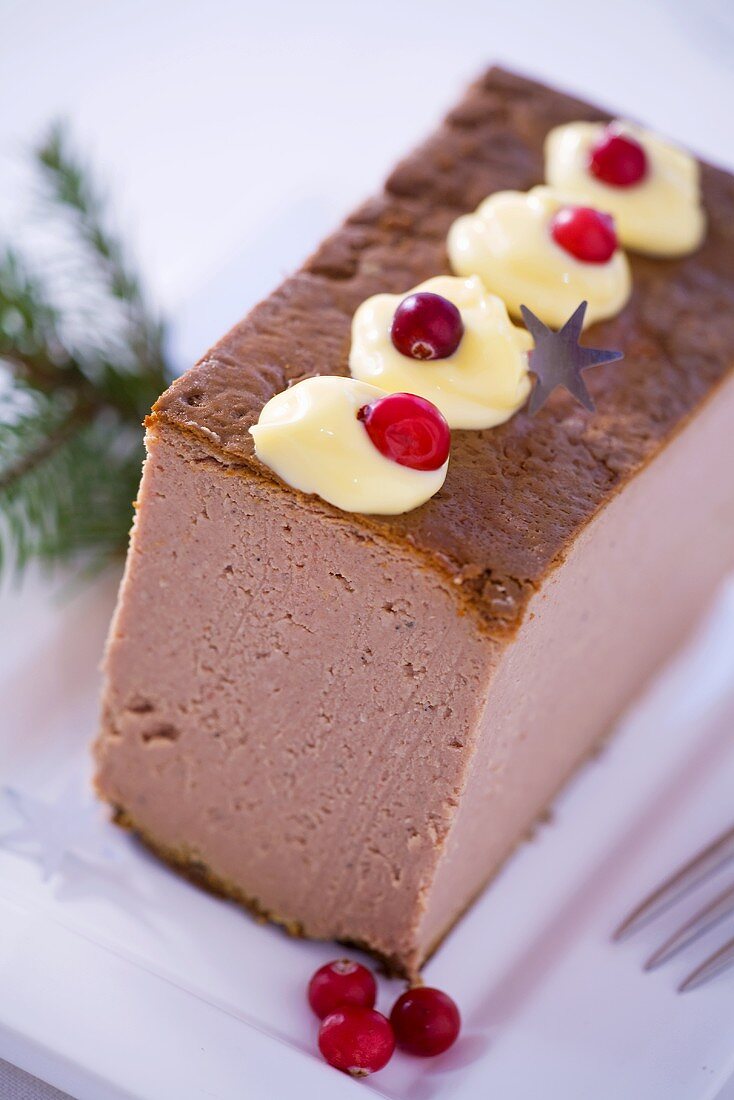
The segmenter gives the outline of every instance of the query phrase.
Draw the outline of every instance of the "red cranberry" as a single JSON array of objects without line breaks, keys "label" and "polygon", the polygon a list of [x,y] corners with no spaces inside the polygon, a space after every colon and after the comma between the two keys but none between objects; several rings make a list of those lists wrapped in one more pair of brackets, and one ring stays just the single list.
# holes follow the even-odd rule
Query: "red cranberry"
[{"label": "red cranberry", "polygon": [[460,311],[452,302],[440,295],[428,292],[419,292],[404,299],[396,309],[391,326],[390,335],[394,346],[401,354],[414,359],[424,360],[443,359],[452,355],[458,347],[464,333],[464,327]]},{"label": "red cranberry", "polygon": [[340,1007],[348,1004],[369,1008],[374,1006],[377,991],[375,979],[370,971],[365,967],[348,959],[337,959],[323,966],[314,973],[308,985],[308,998],[310,1006],[319,1018],[323,1018]]},{"label": "red cranberry", "polygon": [[607,128],[591,150],[589,160],[589,169],[594,176],[605,183],[618,187],[628,187],[640,182],[646,175],[648,168],[647,156],[644,147],[633,138],[617,133],[611,128]]},{"label": "red cranberry", "polygon": [[409,1053],[421,1056],[433,1056],[443,1053],[454,1043],[459,1034],[461,1023],[459,1011],[455,1003],[449,996],[437,989],[428,987],[417,987],[408,990],[398,998],[392,1010],[390,1019],[398,1046]]},{"label": "red cranberry", "polygon": [[451,439],[449,426],[439,409],[429,401],[416,395],[404,393],[393,393],[362,407],[356,415],[363,422],[371,440],[381,454],[401,465],[417,470],[430,471],[439,469],[448,458]]},{"label": "red cranberry", "polygon": [[334,1067],[355,1077],[366,1076],[383,1068],[391,1058],[395,1047],[395,1038],[389,1021],[381,1014],[373,1009],[351,1005],[346,1005],[325,1017],[320,1026],[318,1038],[319,1050],[326,1061]]},{"label": "red cranberry", "polygon": [[555,241],[566,251],[579,260],[588,263],[606,263],[613,255],[617,247],[617,238],[613,218],[609,215],[589,207],[567,206],[558,210],[551,222],[551,233]]}]

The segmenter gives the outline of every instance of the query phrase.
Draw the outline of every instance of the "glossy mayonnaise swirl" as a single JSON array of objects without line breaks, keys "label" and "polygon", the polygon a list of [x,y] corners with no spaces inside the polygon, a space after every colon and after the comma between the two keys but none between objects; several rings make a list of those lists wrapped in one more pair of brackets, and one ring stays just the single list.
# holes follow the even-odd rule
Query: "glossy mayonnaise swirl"
[{"label": "glossy mayonnaise swirl", "polygon": [[362,407],[386,395],[383,391],[361,381],[335,376],[320,376],[306,379],[273,397],[263,408],[257,424],[250,428],[257,457],[289,485],[305,493],[315,494],[344,511],[377,514],[400,514],[416,508],[438,492],[445,480],[449,460],[435,471],[415,470],[386,458],[377,450],[357,414]]},{"label": "glossy mayonnaise swirl", "polygon": [[[380,294],[366,300],[357,310],[353,319],[350,369],[353,377],[376,385],[387,392],[408,392],[424,397],[439,408],[451,428],[484,429],[503,423],[523,405],[529,393],[528,354],[533,342],[526,331],[515,327],[510,321],[504,303],[496,296],[488,293],[478,277],[466,279],[438,275],[402,295]],[[421,292],[437,294],[451,301],[460,311],[465,330],[456,351],[446,359],[415,360],[398,351],[391,340],[390,329],[396,309],[406,297]]]},{"label": "glossy mayonnaise swirl", "polygon": [[606,263],[594,263],[578,260],[553,240],[550,227],[553,216],[561,207],[574,203],[568,196],[540,185],[526,193],[514,191],[496,192],[483,201],[474,213],[460,217],[451,227],[448,238],[448,250],[452,268],[460,275],[478,274],[488,289],[504,300],[511,314],[520,316],[520,305],[525,305],[545,323],[560,328],[583,300],[588,302],[585,325],[619,314],[629,298],[631,287],[629,264],[623,252],[617,249]]},{"label": "glossy mayonnaise swirl", "polygon": [[555,128],[547,136],[545,146],[546,179],[548,184],[573,197],[574,201],[587,203],[613,215],[620,240],[629,249],[661,256],[683,255],[698,248],[705,234],[705,215],[701,206],[698,163],[688,153],[651,132],[627,122],[613,123],[614,132],[632,138],[643,147],[647,160],[647,172],[640,181],[629,186],[614,186],[596,178],[588,168],[593,147],[604,135],[608,125],[601,123],[576,122]]}]

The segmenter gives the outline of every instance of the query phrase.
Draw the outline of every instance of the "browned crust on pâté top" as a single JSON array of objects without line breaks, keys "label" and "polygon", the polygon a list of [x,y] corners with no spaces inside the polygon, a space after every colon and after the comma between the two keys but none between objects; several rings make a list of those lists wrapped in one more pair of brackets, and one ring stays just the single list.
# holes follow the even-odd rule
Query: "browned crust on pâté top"
[{"label": "browned crust on p\u00e2t\u00e9 top", "polygon": [[[669,441],[733,368],[734,362],[734,178],[705,164],[701,176],[710,230],[701,250],[679,261],[631,257],[635,291],[621,316],[589,329],[588,343],[624,350],[624,361],[586,374],[598,411],[590,415],[559,392],[534,420],[522,412],[500,428],[479,432],[454,431],[451,465],[443,491],[419,509],[398,517],[348,516],[319,502],[326,516],[414,550],[417,559],[453,580],[459,600],[476,612],[488,632],[499,638],[516,630],[529,599],[584,526],[613,495]],[[314,374],[347,374],[352,313],[364,299],[377,292],[400,293],[429,277],[449,271],[444,243],[450,223],[495,190],[528,188],[543,181],[542,141],[553,126],[577,119],[599,120],[609,117],[597,108],[495,67],[473,86],[435,134],[392,172],[382,193],[365,204],[290,278],[236,326],[156,403],[152,420],[193,432],[235,470],[277,480],[254,458],[249,430],[267,400],[290,383]]]}]

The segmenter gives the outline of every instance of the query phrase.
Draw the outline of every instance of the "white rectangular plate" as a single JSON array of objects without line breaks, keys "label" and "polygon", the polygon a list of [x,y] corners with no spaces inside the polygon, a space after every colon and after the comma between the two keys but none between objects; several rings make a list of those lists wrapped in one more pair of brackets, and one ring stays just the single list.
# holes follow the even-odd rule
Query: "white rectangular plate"
[{"label": "white rectangular plate", "polygon": [[[657,684],[602,755],[587,767],[557,805],[553,822],[519,853],[451,935],[426,970],[426,979],[455,995],[464,1015],[464,1035],[455,1050],[433,1063],[397,1057],[384,1073],[356,1086],[314,1057],[315,1026],[302,994],[311,970],[334,954],[333,946],[295,942],[195,889],[153,860],[99,815],[81,813],[97,711],[96,667],[114,597],[115,577],[59,604],[50,604],[48,588],[32,580],[21,593],[0,596],[0,785],[15,792],[0,809],[0,1055],[85,1100],[224,1100],[355,1096],[358,1087],[395,1100],[536,1100],[714,1100],[734,1071],[731,976],[682,998],[674,986],[711,941],[651,976],[640,965],[679,912],[620,947],[609,936],[624,912],[677,862],[729,823],[734,785],[734,597],[731,590],[693,650]],[[352,205],[455,98],[462,84],[492,56],[619,107],[716,159],[734,163],[729,115],[732,18],[727,0],[651,5],[619,0],[612,13],[597,5],[528,0],[519,19],[508,5],[480,2],[451,8],[376,0],[369,7],[341,5],[338,20],[315,5],[288,5],[287,19],[271,5],[228,5],[226,17],[198,5],[148,4],[145,27],[100,5],[11,5],[3,22],[5,54],[0,79],[15,105],[0,118],[3,149],[24,145],[63,104],[131,207],[144,264],[162,298],[181,304],[176,342],[184,366],[312,246],[346,206]],[[25,841],[6,837],[21,824],[18,806],[33,820]],[[381,1006],[386,1009],[400,986],[383,983]]]}]

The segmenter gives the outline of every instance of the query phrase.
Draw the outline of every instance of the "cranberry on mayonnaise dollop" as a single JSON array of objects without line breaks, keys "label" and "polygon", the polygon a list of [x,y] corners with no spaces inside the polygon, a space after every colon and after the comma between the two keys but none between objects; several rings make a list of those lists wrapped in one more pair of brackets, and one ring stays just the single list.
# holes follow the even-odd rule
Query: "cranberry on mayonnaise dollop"
[{"label": "cranberry on mayonnaise dollop", "polygon": [[533,344],[528,332],[511,324],[504,301],[487,290],[477,275],[467,278],[438,275],[401,295],[377,294],[360,305],[353,318],[350,369],[353,376],[389,392],[406,391],[420,395],[438,406],[452,428],[485,429],[505,422],[523,405],[529,393],[528,353]]},{"label": "cranberry on mayonnaise dollop", "polygon": [[705,234],[705,215],[701,203],[698,162],[690,154],[654,133],[628,122],[618,121],[610,124],[577,122],[557,127],[548,134],[545,144],[545,173],[547,183],[582,202],[594,205],[613,215],[621,243],[625,248],[662,257],[683,255],[697,249]]},{"label": "cranberry on mayonnaise dollop", "polygon": [[449,462],[450,430],[439,410],[422,398],[412,394],[387,394],[379,388],[354,379],[335,376],[316,376],[302,381],[276,395],[264,405],[257,424],[251,428],[257,457],[291,487],[318,496],[346,512],[397,514],[411,511],[431,498],[443,486]]},{"label": "cranberry on mayonnaise dollop", "polygon": [[518,317],[523,304],[549,326],[560,327],[583,300],[588,302],[585,325],[617,315],[627,302],[631,291],[631,278],[628,260],[617,244],[613,223],[603,210],[585,207],[580,219],[576,202],[565,194],[543,185],[526,192],[510,191],[496,192],[483,201],[474,213],[462,216],[452,224],[448,238],[448,251],[452,269],[460,276],[478,275],[488,290],[503,299],[512,315]]}]

